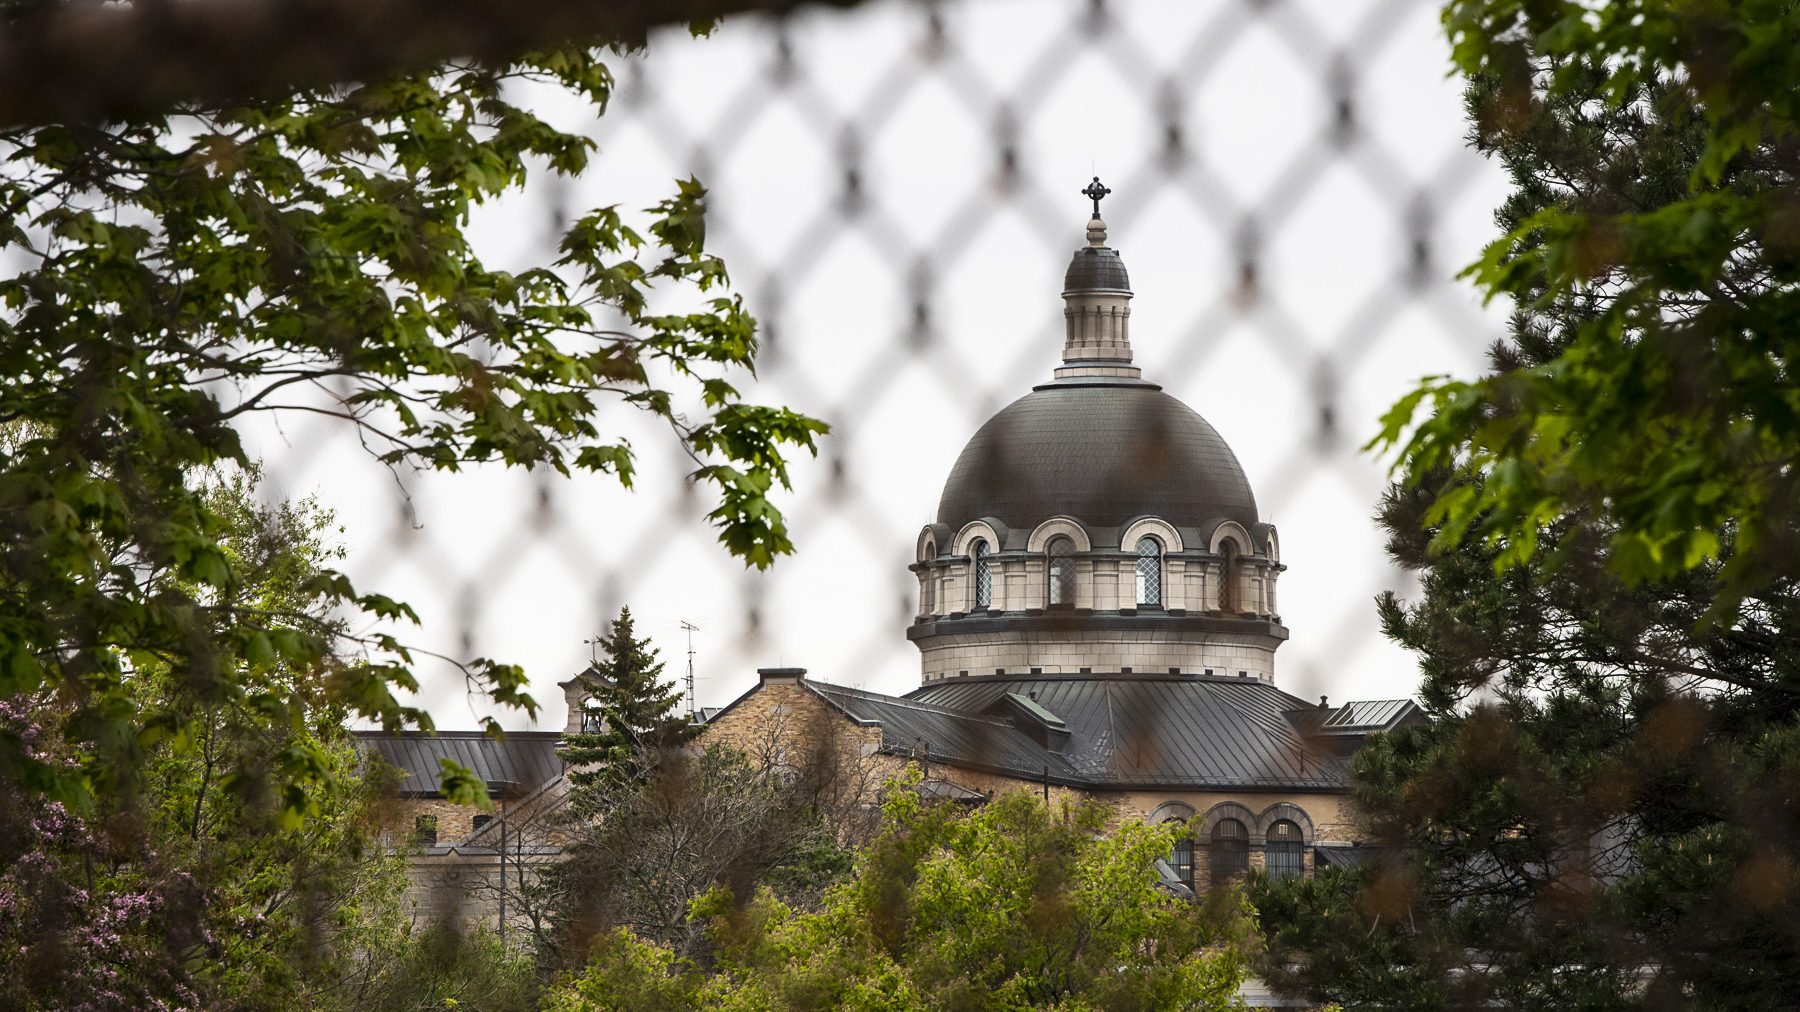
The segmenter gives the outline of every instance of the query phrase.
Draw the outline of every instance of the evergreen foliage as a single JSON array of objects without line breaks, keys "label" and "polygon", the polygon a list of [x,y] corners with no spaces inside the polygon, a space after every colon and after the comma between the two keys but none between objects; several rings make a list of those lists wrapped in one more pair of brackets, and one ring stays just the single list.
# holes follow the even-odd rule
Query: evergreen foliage
[{"label": "evergreen foliage", "polygon": [[1473,383],[1434,383],[1387,419],[1391,440],[1421,402],[1433,410],[1402,445],[1399,479],[1379,511],[1393,559],[1419,574],[1419,597],[1379,601],[1384,632],[1419,655],[1430,725],[1383,736],[1354,759],[1355,792],[1386,859],[1310,881],[1260,882],[1254,896],[1270,941],[1262,973],[1273,984],[1323,1000],[1391,1008],[1782,1008],[1800,1005],[1800,520],[1794,507],[1800,388],[1793,380],[1800,239],[1796,80],[1800,80],[1800,7],[1778,3],[1546,3],[1458,0],[1445,13],[1469,87],[1474,144],[1506,165],[1515,188],[1498,216],[1505,234],[1469,273],[1491,294],[1515,300],[1510,337],[1493,350],[1491,374]]},{"label": "evergreen foliage", "polygon": [[1582,524],[1603,541],[1607,566],[1628,582],[1671,578],[1706,561],[1720,563],[1711,620],[1727,622],[1741,600],[1800,576],[1800,544],[1792,520],[1800,490],[1800,249],[1800,96],[1800,8],[1783,0],[1631,0],[1600,5],[1568,1],[1453,0],[1443,13],[1458,67],[1470,76],[1474,144],[1506,165],[1515,190],[1498,217],[1504,232],[1466,272],[1487,296],[1513,302],[1517,353],[1501,352],[1490,375],[1472,382],[1432,379],[1394,407],[1377,442],[1398,448],[1403,481],[1428,486],[1440,548],[1474,535],[1494,549],[1502,570],[1540,554],[1539,535],[1553,521]]},{"label": "evergreen foliage", "polygon": [[577,676],[582,690],[584,731],[565,735],[559,751],[570,768],[569,779],[579,787],[622,777],[641,777],[644,771],[639,757],[675,748],[693,739],[698,729],[681,710],[684,695],[678,685],[662,681],[663,663],[648,638],[638,639],[629,607],[622,609],[596,647],[602,657]]}]

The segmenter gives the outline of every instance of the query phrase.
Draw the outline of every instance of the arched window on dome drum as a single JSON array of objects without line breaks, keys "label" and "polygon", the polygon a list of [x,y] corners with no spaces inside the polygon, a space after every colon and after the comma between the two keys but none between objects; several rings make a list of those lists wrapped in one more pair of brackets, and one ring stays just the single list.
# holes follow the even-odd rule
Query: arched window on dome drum
[{"label": "arched window on dome drum", "polygon": [[1161,606],[1163,602],[1162,587],[1162,559],[1163,547],[1160,541],[1153,536],[1146,535],[1140,538],[1137,544],[1136,581],[1136,600],[1138,605]]},{"label": "arched window on dome drum", "polygon": [[935,542],[927,541],[921,557],[926,566],[921,574],[920,615],[930,615],[935,613],[936,583],[937,577],[930,567],[930,561],[937,557]]},{"label": "arched window on dome drum", "polygon": [[1238,586],[1240,579],[1239,548],[1234,540],[1226,539],[1221,547],[1223,558],[1218,596],[1220,611],[1230,613],[1238,611],[1240,597]]},{"label": "arched window on dome drum", "polygon": [[[1194,873],[1194,841],[1190,835],[1184,834],[1176,840],[1168,862],[1181,882],[1192,888],[1195,884]],[[1187,820],[1177,818],[1164,819],[1165,823],[1182,823]]]},{"label": "arched window on dome drum", "polygon": [[971,550],[974,572],[975,608],[984,609],[991,607],[992,593],[992,580],[990,550],[988,543],[983,539],[976,539],[973,543]]},{"label": "arched window on dome drum", "polygon": [[1300,829],[1293,821],[1279,820],[1271,825],[1266,835],[1265,862],[1267,872],[1272,878],[1295,877],[1301,875],[1303,870],[1303,842]]},{"label": "arched window on dome drum", "polygon": [[1075,548],[1074,542],[1068,537],[1060,535],[1051,539],[1046,547],[1048,561],[1047,568],[1047,603],[1052,606],[1072,606],[1075,602],[1076,579],[1074,554]]},{"label": "arched window on dome drum", "polygon": [[1238,819],[1227,818],[1217,821],[1212,830],[1209,851],[1210,877],[1213,884],[1220,885],[1248,872],[1248,836],[1246,826]]}]

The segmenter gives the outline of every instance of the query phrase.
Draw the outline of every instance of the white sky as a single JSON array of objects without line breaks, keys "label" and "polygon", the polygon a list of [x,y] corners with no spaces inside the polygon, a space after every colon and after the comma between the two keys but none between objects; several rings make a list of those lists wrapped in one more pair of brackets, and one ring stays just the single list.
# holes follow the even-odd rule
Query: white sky
[{"label": "white sky", "polygon": [[[1277,683],[1302,697],[1379,698],[1409,695],[1418,680],[1414,660],[1379,636],[1371,598],[1397,582],[1371,519],[1384,467],[1358,450],[1389,403],[1425,373],[1472,373],[1503,321],[1453,276],[1492,234],[1491,211],[1505,193],[1501,172],[1464,148],[1460,98],[1432,3],[1115,3],[1117,22],[1094,24],[1080,1],[975,0],[939,6],[943,46],[932,47],[927,8],[891,2],[799,18],[787,26],[793,77],[777,81],[777,31],[757,19],[729,23],[710,40],[658,35],[647,58],[617,65],[624,88],[601,122],[558,106],[557,120],[593,133],[601,151],[586,177],[530,191],[477,217],[477,236],[494,263],[512,266],[553,260],[556,218],[602,204],[647,207],[692,172],[711,187],[711,240],[764,325],[769,348],[749,396],[822,415],[836,427],[817,460],[795,464],[795,492],[781,496],[799,551],[766,574],[747,573],[716,544],[669,437],[615,411],[641,453],[638,488],[489,469],[406,479],[415,519],[393,478],[329,425],[301,422],[255,437],[281,493],[319,493],[345,522],[356,582],[414,603],[425,623],[410,639],[449,654],[494,656],[526,665],[549,728],[562,725],[557,683],[587,660],[585,640],[628,603],[676,675],[684,665],[681,620],[694,622],[699,703],[719,706],[752,685],[756,666],[798,665],[825,679],[897,694],[918,685],[918,657],[903,635],[913,610],[912,546],[962,445],[987,416],[1047,377],[1061,350],[1060,277],[1088,216],[1079,190],[1096,171],[1115,192],[1104,205],[1112,236],[1133,277],[1133,341],[1144,373],[1203,414],[1234,448],[1283,544],[1282,615],[1293,637],[1278,653]],[[463,727],[487,710],[446,666],[427,666],[424,698],[441,727]],[[1259,297],[1244,299],[1238,270],[1247,217],[1262,224],[1254,245]],[[853,155],[864,199],[858,215],[843,214],[844,154]],[[1016,188],[998,185],[1001,130],[1014,138]],[[1352,130],[1338,134],[1337,85],[1348,81]],[[1183,157],[1164,159],[1166,117],[1179,123]],[[924,279],[928,326],[915,327],[914,283]],[[1415,233],[1427,239],[1430,259],[1414,273]]]}]

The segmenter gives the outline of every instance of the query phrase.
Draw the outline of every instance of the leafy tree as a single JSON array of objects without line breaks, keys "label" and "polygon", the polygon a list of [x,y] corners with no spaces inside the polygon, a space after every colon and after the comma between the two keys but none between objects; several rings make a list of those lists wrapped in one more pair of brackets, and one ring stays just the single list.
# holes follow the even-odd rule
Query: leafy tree
[{"label": "leafy tree", "polygon": [[649,640],[637,638],[630,608],[623,608],[597,646],[603,657],[577,676],[583,695],[583,732],[565,735],[559,752],[570,769],[569,779],[579,787],[600,781],[641,775],[637,757],[658,754],[690,741],[698,731],[679,711],[684,695],[675,684],[662,681],[663,664]]},{"label": "leafy tree", "polygon": [[[0,1005],[19,1008],[253,1008],[318,1004],[316,993],[345,975],[403,920],[399,899],[405,883],[403,859],[382,850],[387,782],[377,770],[363,771],[341,708],[329,704],[321,687],[302,673],[273,668],[244,686],[245,699],[195,697],[180,683],[186,673],[152,655],[136,654],[124,689],[134,705],[152,713],[182,709],[184,735],[145,742],[136,789],[109,793],[82,812],[8,783],[0,833],[0,943],[11,955],[0,972]],[[274,612],[292,610],[319,562],[330,556],[331,515],[310,503],[259,506],[254,472],[218,475],[203,488],[207,508],[227,525],[219,544],[245,576],[243,606]],[[0,704],[0,727],[44,767],[76,767],[80,745],[60,733],[57,706],[17,697]]]},{"label": "leafy tree", "polygon": [[638,751],[635,770],[572,790],[559,832],[563,842],[562,861],[538,879],[518,876],[522,894],[509,905],[540,926],[539,953],[548,966],[576,970],[586,963],[594,942],[616,927],[686,957],[704,947],[703,922],[689,918],[689,906],[715,888],[747,899],[762,885],[786,902],[807,908],[817,903],[824,887],[848,871],[848,846],[857,840],[856,807],[867,786],[860,763],[847,762],[830,723],[809,735],[804,756],[742,751],[714,744],[700,753]]},{"label": "leafy tree", "polygon": [[529,955],[506,945],[492,929],[441,922],[421,925],[400,921],[388,923],[385,931],[362,938],[364,958],[308,996],[309,1007],[330,1012],[421,1012],[465,1008],[482,1012],[535,1012],[541,1007],[536,968]]},{"label": "leafy tree", "polygon": [[968,815],[946,804],[926,804],[902,780],[888,791],[881,834],[857,858],[855,878],[831,889],[817,912],[798,912],[765,890],[741,909],[721,890],[694,905],[693,916],[706,924],[714,948],[702,960],[688,960],[620,929],[604,940],[587,971],[549,994],[548,1009],[720,1007],[727,1009],[1006,1009],[1046,1007],[1117,1009],[1238,1008],[1251,922],[1238,894],[1219,890],[1204,907],[1162,890],[1152,866],[1184,828],[1130,822],[1106,832],[1108,810],[1091,802],[1053,812],[1029,793],[1011,793]]},{"label": "leafy tree", "polygon": [[[1709,560],[1722,561],[1711,620],[1727,621],[1741,599],[1800,576],[1800,541],[1792,521],[1800,489],[1800,391],[1793,376],[1800,353],[1800,148],[1794,141],[1800,126],[1800,8],[1780,0],[1587,3],[1453,0],[1443,13],[1458,66],[1474,79],[1474,142],[1506,164],[1516,188],[1499,215],[1504,233],[1467,272],[1489,297],[1513,300],[1518,354],[1502,353],[1492,374],[1474,381],[1430,380],[1387,415],[1378,443],[1398,447],[1406,482],[1434,482],[1430,514],[1442,548],[1474,535],[1496,549],[1496,566],[1517,566],[1540,551],[1540,534],[1551,521],[1584,524],[1603,541],[1608,567],[1628,581],[1669,578]],[[1429,413],[1407,431],[1422,404]]]},{"label": "leafy tree", "polygon": [[[77,806],[141,778],[143,752],[163,738],[185,739],[200,705],[148,709],[126,687],[131,666],[155,657],[187,702],[263,707],[274,702],[255,685],[276,672],[303,672],[349,713],[390,727],[430,721],[395,695],[416,688],[411,651],[386,631],[349,637],[345,629],[417,620],[409,608],[323,568],[302,585],[296,610],[271,613],[244,600],[246,575],[221,544],[227,525],[195,483],[204,468],[246,460],[235,425],[256,417],[308,414],[337,419],[397,471],[487,463],[606,473],[630,484],[634,449],[601,427],[600,413],[618,403],[660,418],[718,500],[710,515],[728,549],[760,568],[791,548],[783,518],[766,497],[788,481],[785,452],[811,450],[823,424],[786,409],[746,403],[733,382],[750,370],[757,345],[753,322],[705,245],[704,190],[691,180],[648,211],[642,230],[615,206],[594,209],[569,225],[554,258],[515,272],[492,269],[474,251],[466,230],[472,209],[520,187],[533,167],[568,175],[587,169],[594,142],[546,123],[520,97],[559,91],[602,113],[614,83],[602,51],[580,42],[498,60],[453,62],[349,83],[308,85],[228,102],[185,102],[149,116],[0,129],[0,254],[0,425],[0,697],[63,701],[53,731],[73,746],[67,766],[33,759],[14,737],[0,738],[0,779]],[[518,667],[477,659],[464,669],[497,703],[534,709]],[[478,799],[481,783],[454,769],[443,787],[451,798]],[[321,608],[339,608],[357,622],[325,624],[304,617]]]},{"label": "leafy tree", "polygon": [[1792,62],[1800,51],[1793,5],[1624,3],[1600,8],[1467,2],[1451,4],[1446,17],[1467,69],[1474,143],[1508,167],[1515,189],[1498,216],[1507,234],[1472,271],[1491,292],[1516,295],[1514,323],[1484,380],[1432,387],[1435,414],[1415,431],[1380,515],[1394,559],[1420,575],[1419,598],[1379,602],[1385,632],[1420,655],[1430,725],[1379,739],[1354,760],[1357,796],[1387,859],[1310,882],[1265,883],[1253,896],[1271,938],[1264,974],[1273,984],[1318,997],[1392,1008],[1772,1008],[1800,1000],[1800,600],[1793,565],[1791,366],[1794,245],[1784,223],[1794,186]]}]

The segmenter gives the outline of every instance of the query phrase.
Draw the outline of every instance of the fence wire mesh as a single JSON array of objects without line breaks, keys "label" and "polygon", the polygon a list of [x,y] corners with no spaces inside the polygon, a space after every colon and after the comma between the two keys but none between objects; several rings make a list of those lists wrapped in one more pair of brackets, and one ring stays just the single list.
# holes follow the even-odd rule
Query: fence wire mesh
[{"label": "fence wire mesh", "polygon": [[[1297,694],[1379,699],[1409,692],[1412,661],[1380,638],[1369,599],[1398,582],[1370,519],[1383,471],[1359,449],[1384,407],[1421,374],[1475,369],[1500,320],[1452,277],[1490,235],[1501,175],[1464,146],[1459,82],[1450,77],[1436,9],[1430,2],[887,2],[779,18],[737,17],[707,40],[665,31],[638,57],[617,61],[620,89],[605,117],[586,126],[601,145],[595,168],[577,180],[537,184],[474,223],[495,261],[544,259],[570,217],[594,205],[648,206],[690,173],[710,187],[710,238],[761,323],[764,349],[753,399],[798,407],[833,424],[818,460],[796,466],[794,493],[782,497],[799,549],[766,573],[747,572],[715,543],[674,443],[619,411],[643,458],[637,488],[495,470],[407,479],[400,485],[329,426],[292,425],[260,443],[282,492],[317,492],[338,508],[350,538],[352,575],[418,606],[430,646],[526,663],[551,727],[560,719],[555,683],[587,660],[583,641],[626,604],[678,672],[693,623],[699,703],[718,706],[748,687],[759,664],[804,665],[820,678],[896,693],[917,685],[918,657],[903,635],[916,606],[912,546],[962,445],[991,413],[1048,377],[1062,346],[1060,273],[1081,238],[1088,207],[1077,191],[1096,173],[1113,189],[1105,216],[1134,280],[1134,348],[1147,376],[1206,416],[1234,448],[1283,544],[1282,616],[1294,635],[1280,655],[1277,682]],[[443,727],[464,724],[463,682],[447,672],[425,692]]]}]

